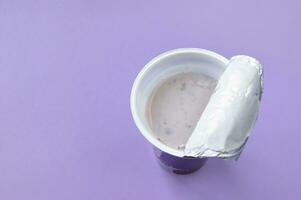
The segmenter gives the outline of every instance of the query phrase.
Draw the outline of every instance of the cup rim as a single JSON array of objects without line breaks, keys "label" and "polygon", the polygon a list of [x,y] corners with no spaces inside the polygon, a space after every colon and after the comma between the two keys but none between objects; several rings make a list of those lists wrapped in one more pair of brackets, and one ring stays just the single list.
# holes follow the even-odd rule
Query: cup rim
[{"label": "cup rim", "polygon": [[141,81],[151,68],[159,61],[167,57],[178,54],[187,53],[196,53],[211,57],[225,64],[225,67],[229,60],[221,55],[209,50],[197,48],[179,48],[177,49],[170,50],[158,55],[147,63],[138,74],[136,78],[132,87],[130,98],[130,105],[132,116],[137,127],[142,135],[153,145],[157,148],[161,150],[174,156],[180,157],[184,157],[184,152],[179,150],[177,150],[164,144],[163,144],[159,141],[147,130],[139,117],[137,113],[136,100],[137,91],[138,87],[139,86]]}]

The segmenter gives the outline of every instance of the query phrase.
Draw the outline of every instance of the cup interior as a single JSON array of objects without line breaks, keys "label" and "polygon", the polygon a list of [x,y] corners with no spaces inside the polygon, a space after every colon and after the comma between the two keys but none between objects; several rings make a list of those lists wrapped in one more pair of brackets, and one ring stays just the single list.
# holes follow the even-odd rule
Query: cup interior
[{"label": "cup interior", "polygon": [[178,49],[169,51],[158,56],[149,62],[141,71],[138,75],[134,83],[131,95],[131,109],[134,120],[138,128],[145,138],[153,145],[161,150],[174,156],[183,157],[183,151],[172,148],[162,143],[155,138],[148,122],[147,112],[146,114],[148,100],[156,87],[169,77],[182,72],[190,72],[203,74],[218,80],[225,69],[228,62],[228,60],[222,56],[211,51],[200,49]]}]

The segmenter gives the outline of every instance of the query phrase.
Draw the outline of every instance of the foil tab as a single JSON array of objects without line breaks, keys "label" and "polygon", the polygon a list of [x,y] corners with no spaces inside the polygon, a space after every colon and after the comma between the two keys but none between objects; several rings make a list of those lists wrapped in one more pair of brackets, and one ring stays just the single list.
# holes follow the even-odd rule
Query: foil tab
[{"label": "foil tab", "polygon": [[224,72],[220,78],[214,92],[211,97],[208,104],[205,109],[192,134],[185,146],[184,153],[185,156],[196,157],[216,157],[228,159],[237,159],[242,151],[245,145],[257,118],[261,98],[263,90],[263,73],[261,65],[257,60],[248,56],[241,55],[231,58]]}]

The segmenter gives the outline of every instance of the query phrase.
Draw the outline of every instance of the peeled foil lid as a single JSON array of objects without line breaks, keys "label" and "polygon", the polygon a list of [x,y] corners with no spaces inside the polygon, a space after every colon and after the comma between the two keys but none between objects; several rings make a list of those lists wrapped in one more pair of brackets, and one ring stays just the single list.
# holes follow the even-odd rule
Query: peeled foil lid
[{"label": "peeled foil lid", "polygon": [[185,156],[198,157],[205,157],[238,158],[244,147],[257,118],[261,96],[263,91],[263,72],[260,63],[255,59],[248,56],[241,55],[231,58],[224,72],[221,76],[218,82],[214,92],[211,97],[191,136],[185,146],[184,153]]}]

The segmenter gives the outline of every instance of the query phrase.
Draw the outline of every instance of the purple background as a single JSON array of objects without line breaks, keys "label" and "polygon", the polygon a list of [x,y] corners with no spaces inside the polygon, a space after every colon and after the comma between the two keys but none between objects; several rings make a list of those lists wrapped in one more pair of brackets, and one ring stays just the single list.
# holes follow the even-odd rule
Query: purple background
[{"label": "purple background", "polygon": [[[296,199],[301,196],[300,183],[300,144],[301,140],[300,127],[301,42],[300,31],[301,5],[298,0],[292,1],[261,0],[245,1],[200,1],[128,1],[74,0],[66,1],[52,0],[46,1],[30,0],[24,1],[0,0],[0,200],[84,200],[117,199],[232,199]],[[132,120],[129,105],[129,97],[132,84],[138,72],[153,57],[167,50],[180,47],[198,47],[215,51],[227,57],[239,54],[246,54],[256,57],[262,62],[265,72],[265,88],[259,120],[239,162],[216,160],[209,161],[203,169],[192,175],[178,176],[162,170],[156,162],[149,144],[139,133]]]}]

